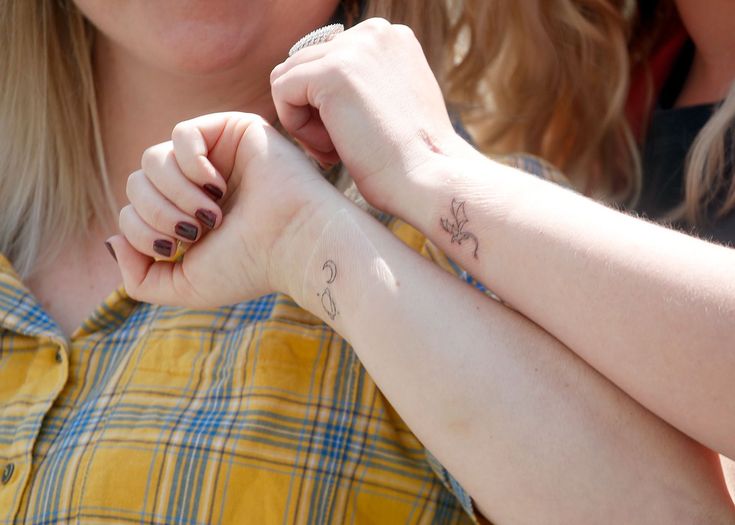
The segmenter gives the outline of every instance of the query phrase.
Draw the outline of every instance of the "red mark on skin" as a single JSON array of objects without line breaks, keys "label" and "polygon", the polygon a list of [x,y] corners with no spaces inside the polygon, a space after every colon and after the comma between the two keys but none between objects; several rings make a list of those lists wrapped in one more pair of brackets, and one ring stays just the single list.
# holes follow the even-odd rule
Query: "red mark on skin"
[{"label": "red mark on skin", "polygon": [[432,152],[440,154],[445,155],[443,151],[438,147],[432,137],[428,133],[428,132],[423,129],[420,130],[420,135],[425,144],[429,147]]}]

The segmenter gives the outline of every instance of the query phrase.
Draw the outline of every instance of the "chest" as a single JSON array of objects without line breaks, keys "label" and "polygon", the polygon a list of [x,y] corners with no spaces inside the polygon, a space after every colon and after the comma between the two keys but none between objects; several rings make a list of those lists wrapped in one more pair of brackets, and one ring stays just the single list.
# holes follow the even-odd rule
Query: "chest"
[{"label": "chest", "polygon": [[118,267],[105,248],[102,240],[96,243],[89,243],[89,246],[79,245],[70,247],[56,257],[26,283],[44,309],[60,327],[66,336],[70,336],[106,297],[121,284],[121,278]]}]

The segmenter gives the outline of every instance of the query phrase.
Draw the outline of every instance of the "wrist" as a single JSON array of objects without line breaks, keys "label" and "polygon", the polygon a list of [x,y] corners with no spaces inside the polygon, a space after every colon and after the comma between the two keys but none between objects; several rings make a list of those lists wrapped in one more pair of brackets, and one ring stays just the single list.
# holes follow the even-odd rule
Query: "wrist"
[{"label": "wrist", "polygon": [[462,191],[469,183],[468,176],[475,172],[479,173],[489,160],[456,134],[451,140],[441,143],[441,152],[430,151],[408,171],[400,176],[392,177],[399,182],[392,191],[391,208],[387,212],[401,219],[427,234],[434,222],[435,216],[444,206],[444,202],[449,195]]},{"label": "wrist", "polygon": [[488,160],[484,156],[458,135],[454,132],[441,139],[422,134],[411,147],[406,147],[406,157],[401,163],[387,167],[377,178],[382,182],[378,193],[381,202],[369,202],[384,211],[416,226],[425,215],[426,210],[433,208],[437,194],[441,192],[440,188],[445,188],[464,171],[464,167],[467,163]]},{"label": "wrist", "polygon": [[474,150],[470,154],[450,156],[445,156],[430,163],[425,163],[407,179],[406,186],[396,193],[396,200],[401,206],[390,212],[423,233],[426,237],[452,257],[462,259],[465,254],[464,265],[472,265],[482,254],[482,248],[478,253],[478,248],[488,246],[488,241],[481,242],[479,237],[490,238],[501,229],[507,228],[510,219],[519,203],[526,201],[529,185],[537,180],[532,177],[525,177],[514,168],[486,157]]},{"label": "wrist", "polygon": [[309,261],[324,229],[329,222],[339,210],[352,206],[342,195],[330,186],[319,197],[307,200],[294,215],[278,240],[274,245],[270,258],[269,276],[271,289],[288,295],[300,305],[304,306],[303,288],[304,278]]},{"label": "wrist", "polygon": [[398,244],[400,250],[407,250],[384,226],[351,202],[339,195],[340,199],[335,199],[322,206],[302,224],[298,238],[292,245],[308,245],[308,249],[295,249],[299,259],[298,270],[292,271],[288,294],[303,308],[328,323],[347,339],[361,323],[363,309],[371,302],[371,297],[388,289],[392,295],[397,293],[398,283],[385,259],[385,248],[393,243]]}]

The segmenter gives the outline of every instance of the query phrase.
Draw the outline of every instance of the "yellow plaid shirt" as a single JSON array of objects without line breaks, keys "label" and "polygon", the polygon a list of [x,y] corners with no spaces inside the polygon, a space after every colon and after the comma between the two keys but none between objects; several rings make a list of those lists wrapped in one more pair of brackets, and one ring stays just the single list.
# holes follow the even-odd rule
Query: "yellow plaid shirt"
[{"label": "yellow plaid shirt", "polygon": [[[414,437],[373,383],[344,339],[284,295],[274,295],[225,308],[194,310],[137,303],[118,290],[67,340],[16,275],[6,259],[0,258],[0,524],[112,523],[177,524],[270,523],[469,523],[473,520],[470,499]],[[409,245],[454,272],[457,268],[407,225],[394,220],[385,223]]]}]

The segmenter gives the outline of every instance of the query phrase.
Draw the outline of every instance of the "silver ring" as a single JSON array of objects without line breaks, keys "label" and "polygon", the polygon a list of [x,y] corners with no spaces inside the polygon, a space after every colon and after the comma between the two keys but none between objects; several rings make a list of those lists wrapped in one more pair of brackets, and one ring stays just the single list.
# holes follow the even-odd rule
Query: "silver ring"
[{"label": "silver ring", "polygon": [[330,40],[340,33],[344,31],[344,26],[341,24],[331,24],[315,30],[303,37],[290,48],[288,55],[290,57],[301,49],[326,42]]}]

